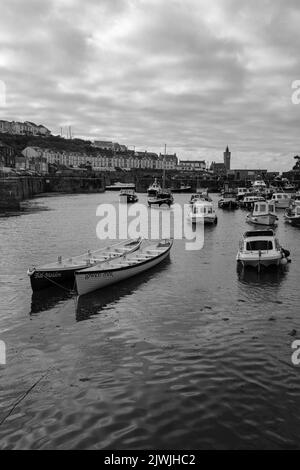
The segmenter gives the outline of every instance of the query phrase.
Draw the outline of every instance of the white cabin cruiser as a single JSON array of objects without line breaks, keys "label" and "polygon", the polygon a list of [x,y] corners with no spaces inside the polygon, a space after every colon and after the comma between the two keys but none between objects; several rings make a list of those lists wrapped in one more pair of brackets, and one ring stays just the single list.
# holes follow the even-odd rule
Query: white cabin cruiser
[{"label": "white cabin cruiser", "polygon": [[250,231],[245,233],[240,243],[239,250],[236,258],[237,262],[244,267],[248,266],[256,268],[259,272],[262,267],[266,268],[272,266],[278,267],[286,265],[289,260],[288,258],[290,254],[288,250],[284,250],[280,245],[274,234],[273,230],[260,230],[256,231]]},{"label": "white cabin cruiser", "polygon": [[275,204],[276,208],[280,208],[285,209],[289,207],[291,196],[290,194],[281,192],[277,192],[272,195],[272,199],[271,200],[276,203]]},{"label": "white cabin cruiser", "polygon": [[237,195],[236,197],[238,201],[239,199],[239,201],[243,199],[243,198],[251,193],[251,189],[244,187],[238,187],[237,190]]},{"label": "white cabin cruiser", "polygon": [[278,219],[275,212],[275,206],[274,202],[261,201],[254,204],[253,212],[247,215],[246,221],[253,224],[270,226],[275,225]]},{"label": "white cabin cruiser", "polygon": [[217,218],[216,212],[211,201],[199,200],[192,204],[192,206],[188,215],[188,219],[192,222],[194,223],[198,222],[202,222],[205,224],[216,224],[218,219]]},{"label": "white cabin cruiser", "polygon": [[255,203],[265,201],[265,198],[262,196],[255,195],[251,194],[252,195],[245,196],[240,202],[240,207],[248,209],[253,209]]}]

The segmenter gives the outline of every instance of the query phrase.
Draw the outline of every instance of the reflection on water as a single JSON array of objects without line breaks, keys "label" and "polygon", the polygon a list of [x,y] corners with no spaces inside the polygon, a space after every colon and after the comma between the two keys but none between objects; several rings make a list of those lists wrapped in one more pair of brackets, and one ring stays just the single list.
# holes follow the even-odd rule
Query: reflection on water
[{"label": "reflection on water", "polygon": [[[300,404],[299,369],[291,364],[292,341],[300,338],[299,295],[300,261],[300,231],[284,223],[280,213],[277,235],[283,247],[291,251],[292,264],[284,271],[247,271],[236,273],[236,256],[241,235],[249,229],[244,211],[218,211],[218,225],[205,227],[204,249],[197,251],[185,251],[186,240],[175,240],[169,260],[142,275],[76,299],[67,291],[54,288],[32,294],[26,268],[55,260],[59,254],[70,257],[80,253],[106,246],[107,242],[96,239],[97,207],[101,202],[118,204],[119,195],[111,193],[46,198],[34,201],[50,209],[29,212],[18,217],[0,217],[0,254],[1,262],[0,285],[0,337],[7,345],[8,366],[0,369],[0,418],[6,414],[13,403],[47,372],[47,376],[24,399],[0,428],[0,449],[165,449],[292,448],[299,447],[300,418],[298,411]],[[191,195],[177,194],[176,201],[183,205],[189,201]],[[139,194],[139,203],[146,203],[146,194]],[[219,196],[213,196],[216,205]]]},{"label": "reflection on water", "polygon": [[284,267],[278,268],[274,267],[270,267],[266,269],[262,269],[259,273],[257,269],[251,267],[247,267],[243,268],[238,265],[237,272],[239,281],[247,285],[253,285],[259,287],[263,289],[266,285],[273,286],[277,288],[280,284],[285,278],[288,271],[288,267]]},{"label": "reflection on water", "polygon": [[78,297],[77,301],[76,318],[77,321],[87,320],[89,318],[94,315],[100,314],[104,309],[106,310],[109,308],[113,309],[114,305],[123,297],[132,295],[134,291],[147,282],[156,275],[157,271],[161,273],[166,269],[170,263],[170,258],[166,258],[162,263],[147,271],[138,276],[133,277],[120,283],[109,286],[105,289],[101,289],[82,296]]},{"label": "reflection on water", "polygon": [[35,315],[42,312],[53,308],[61,302],[71,298],[75,295],[72,291],[73,283],[68,284],[64,283],[64,288],[56,287],[50,287],[41,291],[37,291],[32,293],[30,315]]}]

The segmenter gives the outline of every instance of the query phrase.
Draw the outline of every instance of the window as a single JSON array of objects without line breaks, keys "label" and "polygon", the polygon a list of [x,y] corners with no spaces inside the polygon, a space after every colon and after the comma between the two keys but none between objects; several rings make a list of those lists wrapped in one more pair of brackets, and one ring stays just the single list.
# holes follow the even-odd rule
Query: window
[{"label": "window", "polygon": [[272,241],[268,240],[253,240],[255,241],[247,242],[246,245],[246,250],[249,251],[260,251],[258,250],[264,251],[271,250],[273,249],[273,245]]},{"label": "window", "polygon": [[266,204],[260,204],[260,212],[266,212]]}]

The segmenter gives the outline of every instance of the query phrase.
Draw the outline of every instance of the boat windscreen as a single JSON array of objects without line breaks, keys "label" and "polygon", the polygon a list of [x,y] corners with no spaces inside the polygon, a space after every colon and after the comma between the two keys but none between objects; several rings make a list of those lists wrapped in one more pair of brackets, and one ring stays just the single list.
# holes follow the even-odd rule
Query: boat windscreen
[{"label": "boat windscreen", "polygon": [[273,249],[273,245],[272,241],[268,240],[254,240],[246,243],[246,250],[249,251],[260,251],[258,250],[264,251],[271,250]]},{"label": "boat windscreen", "polygon": [[274,236],[274,232],[271,230],[258,230],[256,231],[249,231],[245,233],[244,237],[259,237],[270,236]]}]

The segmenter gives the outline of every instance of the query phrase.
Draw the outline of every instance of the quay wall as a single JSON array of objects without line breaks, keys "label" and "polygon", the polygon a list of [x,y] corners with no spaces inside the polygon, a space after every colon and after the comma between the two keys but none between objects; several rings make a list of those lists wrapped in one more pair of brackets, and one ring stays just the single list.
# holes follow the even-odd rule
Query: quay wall
[{"label": "quay wall", "polygon": [[0,212],[2,212],[19,209],[21,201],[28,199],[35,195],[41,194],[46,192],[73,193],[80,193],[103,192],[105,189],[105,182],[104,177],[94,177],[50,176],[45,177],[29,176],[22,176],[20,177],[6,177],[0,178]]}]

